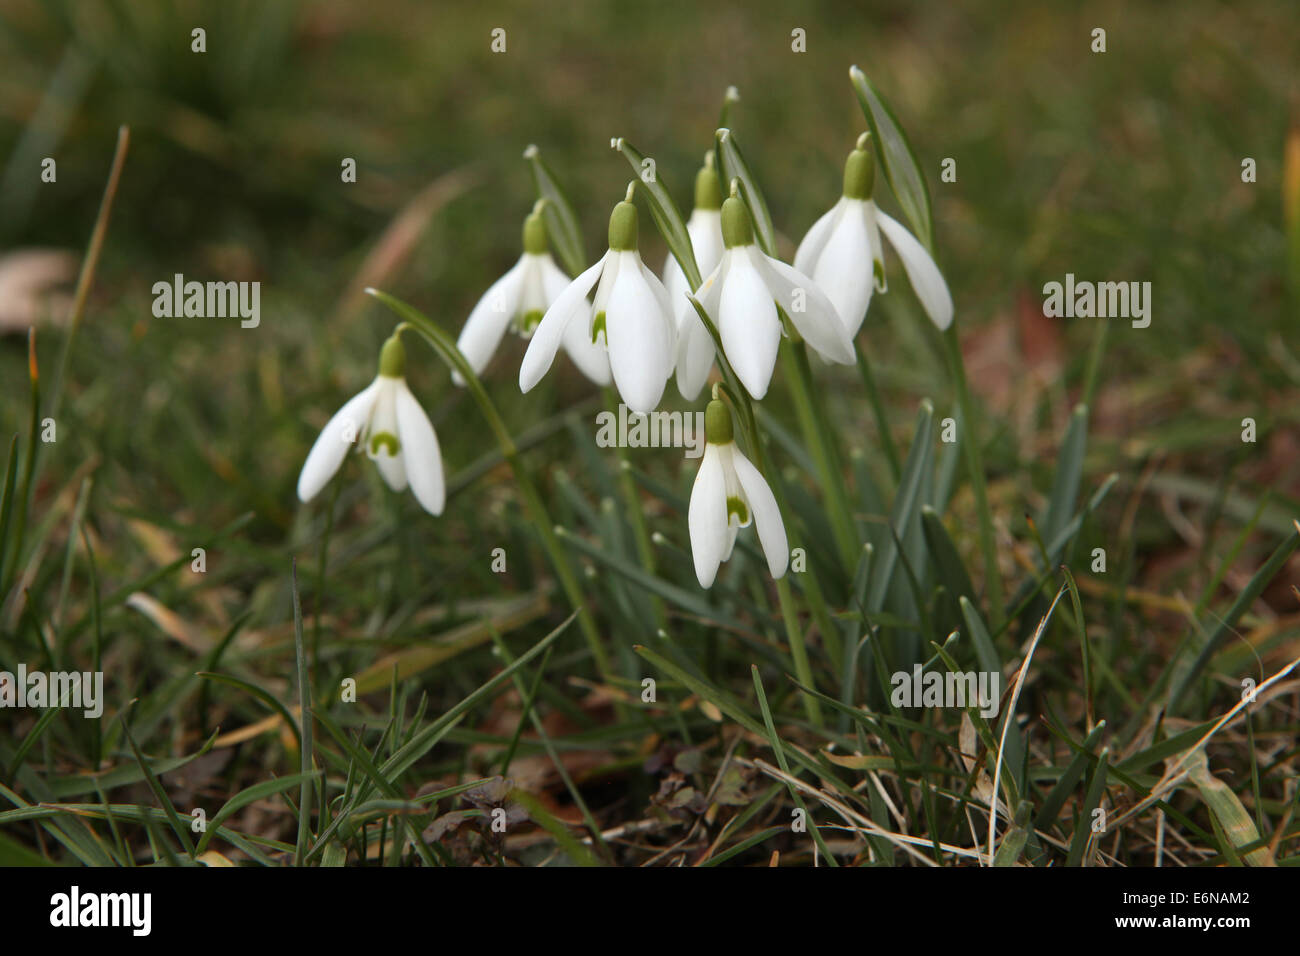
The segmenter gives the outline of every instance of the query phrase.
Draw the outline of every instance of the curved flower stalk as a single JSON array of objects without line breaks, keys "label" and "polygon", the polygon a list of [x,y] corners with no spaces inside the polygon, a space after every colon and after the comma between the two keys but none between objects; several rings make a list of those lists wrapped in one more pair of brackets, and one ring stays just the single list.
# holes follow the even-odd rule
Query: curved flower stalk
[{"label": "curved flower stalk", "polygon": [[315,497],[336,473],[353,444],[359,441],[392,491],[402,491],[409,485],[420,506],[435,516],[441,514],[445,503],[445,481],[439,444],[431,422],[407,386],[404,376],[405,350],[396,334],[387,340],[381,352],[378,374],[372,384],[348,401],[327,423],[309,453],[298,481],[298,496],[304,503]]},{"label": "curved flower stalk", "polygon": [[[457,345],[476,375],[481,375],[509,327],[525,339],[530,338],[546,312],[571,281],[555,263],[548,248],[546,230],[542,215],[544,200],[540,200],[525,220],[523,228],[523,252],[517,263],[488,289],[473,309],[460,334]],[[601,386],[610,384],[609,362],[604,350],[591,342],[577,326],[560,343],[576,366],[592,381]],[[466,383],[458,372],[453,372],[453,381],[460,387]]]},{"label": "curved flower stalk", "polygon": [[[638,219],[636,207],[630,202],[636,183],[629,185],[627,198],[615,206],[609,222],[609,249],[602,259],[578,276],[560,293],[540,321],[526,351],[520,370],[520,389],[527,394],[548,371],[561,343],[580,335],[606,352],[612,379],[624,403],[635,413],[649,413],[657,407],[672,370],[676,336],[668,295],[659,279],[643,264],[638,251]],[[586,298],[595,287],[594,303]]]},{"label": "curved flower stalk", "polygon": [[842,198],[811,227],[800,244],[794,260],[795,268],[811,276],[830,298],[852,338],[863,324],[873,291],[884,293],[886,288],[881,233],[888,239],[900,258],[920,302],[936,326],[946,330],[953,318],[953,304],[947,283],[927,250],[901,223],[879,210],[872,198],[875,174],[874,158],[868,147],[868,134],[864,133],[845,163]]},{"label": "curved flower stalk", "polygon": [[730,412],[722,401],[715,399],[708,404],[705,417],[707,443],[693,487],[688,510],[688,521],[691,545],[697,579],[702,587],[711,588],[721,563],[730,559],[739,529],[754,523],[773,578],[780,579],[786,573],[789,553],[787,536],[774,495],[758,470],[735,446]]},{"label": "curved flower stalk", "polygon": [[[721,219],[722,196],[720,179],[714,166],[712,150],[696,177],[694,207],[686,225],[700,275],[707,276],[716,268],[724,252]],[[664,283],[675,311],[679,337],[683,336],[692,322],[698,323],[693,308],[684,296],[697,290],[691,288],[675,256],[669,253],[663,272]],[[696,398],[712,366],[711,360],[702,377],[687,381],[678,369],[677,385],[682,397],[690,401]]]},{"label": "curved flower stalk", "polygon": [[[739,380],[756,400],[763,398],[769,386],[783,329],[777,310],[778,304],[807,344],[827,361],[850,364],[856,361],[851,342],[832,302],[808,275],[766,254],[755,243],[750,215],[733,184],[732,195],[722,204],[721,225],[725,249],[718,264],[701,285],[697,297],[702,307],[716,322],[724,351]],[[684,396],[695,396],[707,378],[715,356],[714,342],[693,309],[684,316],[677,353],[678,386]]]}]

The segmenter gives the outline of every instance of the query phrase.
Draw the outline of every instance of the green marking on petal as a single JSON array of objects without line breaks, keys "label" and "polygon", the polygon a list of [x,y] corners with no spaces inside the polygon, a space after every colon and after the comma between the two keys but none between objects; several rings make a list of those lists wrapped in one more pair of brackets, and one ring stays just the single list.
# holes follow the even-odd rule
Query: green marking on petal
[{"label": "green marking on petal", "polygon": [[596,345],[598,336],[604,334],[607,342],[606,318],[606,314],[603,310],[595,314],[591,330],[591,342]]},{"label": "green marking on petal", "polygon": [[370,455],[378,454],[380,446],[385,446],[389,457],[395,457],[399,454],[401,447],[400,443],[396,436],[387,432],[377,432],[370,437],[369,444]]},{"label": "green marking on petal", "polygon": [[544,314],[541,310],[534,309],[528,311],[523,314],[521,322],[521,329],[526,334],[530,334],[540,323]]},{"label": "green marking on petal", "polygon": [[883,264],[878,258],[873,261],[873,277],[877,291],[885,292],[886,283]]},{"label": "green marking on petal", "polygon": [[727,506],[728,522],[734,514],[742,526],[748,524],[749,520],[749,512],[746,503],[738,497],[734,496],[728,496],[727,501]]}]

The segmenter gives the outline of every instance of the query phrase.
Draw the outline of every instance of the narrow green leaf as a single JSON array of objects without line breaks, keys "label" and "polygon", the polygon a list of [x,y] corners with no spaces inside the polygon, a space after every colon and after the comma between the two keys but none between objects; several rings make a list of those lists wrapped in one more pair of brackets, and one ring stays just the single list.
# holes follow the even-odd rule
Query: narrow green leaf
[{"label": "narrow green leaf", "polygon": [[195,855],[194,845],[190,838],[187,826],[183,824],[173,804],[159,781],[147,764],[132,735],[124,714],[121,723],[124,734],[148,785],[167,816],[168,821],[188,856],[192,859]]},{"label": "narrow green leaf", "polygon": [[1021,856],[1029,837],[1029,823],[1032,807],[1028,800],[1022,800],[1016,810],[1012,828],[1005,833],[996,851],[992,866],[997,867],[1007,867],[1014,866]]},{"label": "narrow green leaf", "polygon": [[933,231],[930,198],[925,177],[911,145],[891,108],[857,65],[850,68],[851,81],[875,142],[881,166],[887,180],[911,226],[913,232],[927,249],[933,249]]},{"label": "narrow green leaf", "polygon": [[1232,633],[1238,621],[1267,585],[1282,568],[1300,543],[1300,522],[1297,522],[1294,531],[1278,546],[1265,564],[1258,569],[1223,617],[1216,616],[1217,625],[1202,645],[1196,659],[1179,674],[1175,676],[1168,698],[1168,710],[1173,713],[1183,697],[1227,636]]},{"label": "narrow green leaf", "polygon": [[740,195],[749,209],[753,222],[755,237],[761,249],[770,256],[776,256],[775,230],[770,212],[765,199],[741,151],[734,135],[728,128],[715,131],[719,166],[723,181],[723,191],[725,196],[733,179],[739,182]]},{"label": "narrow green leaf", "polygon": [[638,149],[621,137],[615,141],[615,147],[627,159],[637,178],[637,187],[646,198],[653,220],[671,252],[681,267],[691,290],[697,290],[703,280],[696,262],[690,237],[678,208],[664,182],[657,164],[653,167],[653,173],[647,178],[648,168],[644,165],[646,158]]},{"label": "narrow green leaf", "polygon": [[[790,770],[781,741],[776,731],[757,665],[751,665],[751,673],[768,738],[782,772],[789,776]],[[796,788],[791,784],[788,791],[794,803],[803,813],[816,843],[828,865],[839,866],[837,862],[822,838],[820,830]],[[814,696],[806,695],[804,699],[810,701],[815,700]]]},{"label": "narrow green leaf", "polygon": [[542,213],[552,247],[558,255],[571,276],[576,276],[587,268],[587,260],[579,220],[569,199],[536,145],[529,145],[524,153],[524,158],[529,162],[538,198],[547,200]]},{"label": "narrow green leaf", "polygon": [[1054,541],[1067,525],[1075,510],[1085,455],[1089,411],[1087,406],[1080,404],[1073,411],[1058,456],[1058,462],[1054,482],[1042,521],[1041,530],[1043,539],[1048,542]]},{"label": "narrow green leaf", "polygon": [[966,596],[974,601],[976,594],[970,576],[939,514],[930,505],[924,505],[921,510],[921,521],[929,554],[933,563],[937,579],[945,585],[954,597]]},{"label": "narrow green leaf", "polygon": [[1093,813],[1100,805],[1105,788],[1109,765],[1109,748],[1103,748],[1098,758],[1091,781],[1083,802],[1079,807],[1078,822],[1072,837],[1067,859],[1067,866],[1076,867],[1082,864],[1084,853],[1092,831]]},{"label": "narrow green leaf", "polygon": [[296,785],[308,783],[314,778],[315,774],[294,774],[285,777],[262,781],[246,788],[228,799],[207,823],[207,828],[201,837],[196,847],[196,854],[202,854],[215,834],[219,825],[235,813],[252,803],[280,793]]},{"label": "narrow green leaf", "polygon": [[1106,726],[1105,720],[1099,722],[1085,739],[1043,802],[1035,819],[1035,828],[1046,829],[1054,821],[1091,760],[1096,759],[1091,752],[1101,738]]},{"label": "narrow green leaf", "polygon": [[[896,534],[901,537],[911,525],[913,518],[921,504],[924,479],[932,460],[932,432],[933,404],[927,399],[922,401],[916,420],[913,442],[908,455],[890,516],[890,522]],[[868,596],[867,609],[871,615],[882,609],[898,558],[897,543],[892,539],[884,542]]]}]

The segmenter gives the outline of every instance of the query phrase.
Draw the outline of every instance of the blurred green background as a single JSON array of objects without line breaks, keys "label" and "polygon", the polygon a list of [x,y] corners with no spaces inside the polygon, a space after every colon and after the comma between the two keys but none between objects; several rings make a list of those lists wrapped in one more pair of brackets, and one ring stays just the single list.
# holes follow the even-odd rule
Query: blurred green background
[{"label": "blurred green background", "polygon": [[[1295,387],[1300,360],[1289,336],[1281,182],[1283,147],[1295,93],[1296,9],[1293,3],[1069,4],[692,4],[496,3],[457,7],[418,2],[8,3],[0,4],[0,157],[0,248],[85,246],[120,123],[132,127],[131,150],[70,386],[75,396],[59,457],[94,447],[163,501],[235,514],[252,494],[282,521],[312,428],[276,412],[305,406],[312,423],[365,378],[390,319],[369,303],[342,316],[339,302],[378,234],[424,187],[452,173],[443,201],[386,285],[456,330],[482,290],[513,261],[532,187],[520,152],[535,141],[567,185],[586,224],[589,255],[599,253],[606,214],[629,174],[607,141],[622,134],[652,156],[681,204],[717,119],[723,89],[735,83],[743,97],[732,121],[768,193],[778,227],[791,245],[836,196],[841,160],[864,123],[846,78],[856,62],[891,100],[930,178],[938,249],[967,337],[1000,322],[1013,330],[976,386],[1020,388],[1017,369],[1049,349],[1046,419],[1059,425],[1098,320],[1033,321],[1043,283],[1065,277],[1152,282],[1155,317],[1146,331],[1112,323],[1099,415],[1140,443],[1215,446],[1242,410],[1278,428],[1294,422],[1294,405],[1268,396]],[[900,290],[873,306],[868,343],[892,392],[942,395],[940,368],[917,331],[896,259],[890,269]],[[178,272],[200,279],[261,279],[263,326],[243,331],[232,322],[152,318],[149,286]],[[229,460],[238,487],[180,466],[148,475],[136,467],[141,447],[195,443]],[[24,347],[15,334],[0,349],[4,434],[23,422]],[[450,462],[472,456],[479,437],[442,424]],[[999,468],[1034,455],[1024,435],[1005,434]],[[524,404],[510,392],[513,358],[496,364],[501,402]],[[38,182],[41,157],[57,158],[58,183]],[[341,158],[357,159],[358,182],[340,182]],[[942,158],[957,160],[957,183],[938,181]],[[193,27],[207,30],[207,53],[189,52]],[[1258,182],[1241,183],[1242,158],[1257,160]],[[1107,53],[1092,54],[1090,30],[1106,29]],[[507,52],[490,52],[492,28],[506,29]],[[793,28],[807,31],[807,53],[791,52]],[[1154,388],[1120,388],[1126,376],[1144,376]],[[654,236],[647,259],[657,268],[662,247]]]}]

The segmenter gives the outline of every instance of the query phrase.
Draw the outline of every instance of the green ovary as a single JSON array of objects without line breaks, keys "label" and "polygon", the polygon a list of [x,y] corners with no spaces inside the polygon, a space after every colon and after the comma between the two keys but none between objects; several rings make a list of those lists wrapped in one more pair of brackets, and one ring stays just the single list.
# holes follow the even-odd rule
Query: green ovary
[{"label": "green ovary", "polygon": [[372,456],[378,454],[380,447],[384,447],[390,457],[395,457],[399,454],[401,446],[396,436],[387,432],[378,432],[371,436],[369,443],[369,449]]}]

